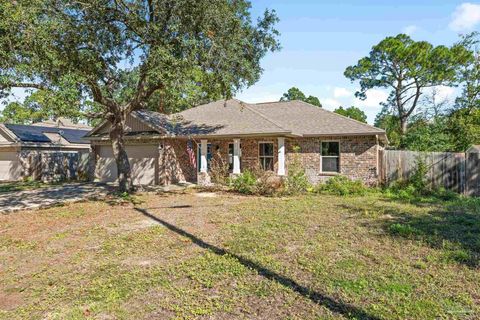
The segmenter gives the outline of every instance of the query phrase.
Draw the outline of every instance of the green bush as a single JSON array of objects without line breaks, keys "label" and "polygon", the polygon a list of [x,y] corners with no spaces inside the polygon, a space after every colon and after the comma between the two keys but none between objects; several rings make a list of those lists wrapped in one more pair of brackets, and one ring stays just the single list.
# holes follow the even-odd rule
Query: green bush
[{"label": "green bush", "polygon": [[384,189],[386,195],[393,198],[411,201],[429,201],[433,199],[438,199],[447,201],[454,200],[460,196],[456,193],[442,188],[432,188],[428,183],[427,177],[428,171],[428,167],[423,159],[419,158],[418,157],[415,170],[412,175],[408,180],[400,180],[394,182]]},{"label": "green bush", "polygon": [[231,183],[234,191],[244,194],[252,194],[256,193],[257,178],[254,174],[254,173],[248,170],[245,170],[244,172],[232,179]]},{"label": "green bush", "polygon": [[288,168],[288,172],[286,180],[285,193],[292,195],[295,194],[303,193],[310,189],[311,185],[306,175],[305,170],[298,159],[297,154],[300,148],[296,147],[294,149],[294,159]]},{"label": "green bush", "polygon": [[356,180],[352,180],[344,176],[338,175],[328,179],[325,183],[317,185],[317,192],[321,193],[325,193],[344,196],[349,195],[363,195],[368,192],[368,188],[360,181]]}]

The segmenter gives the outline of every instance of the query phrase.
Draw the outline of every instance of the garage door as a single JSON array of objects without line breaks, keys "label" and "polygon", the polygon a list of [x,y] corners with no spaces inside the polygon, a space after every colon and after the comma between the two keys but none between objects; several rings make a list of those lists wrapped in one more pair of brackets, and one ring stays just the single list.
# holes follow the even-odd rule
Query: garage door
[{"label": "garage door", "polygon": [[0,181],[13,181],[21,179],[21,165],[17,153],[14,151],[0,151]]},{"label": "garage door", "polygon": [[[154,145],[141,145],[137,146],[127,146],[126,151],[130,162],[133,180],[134,184],[139,185],[150,185],[155,184],[155,166],[156,158],[158,151],[158,147]],[[113,182],[117,180],[117,169],[115,161],[113,157],[113,152],[111,146],[99,146],[98,153],[99,157],[97,161],[95,173],[96,180],[102,182]]]}]

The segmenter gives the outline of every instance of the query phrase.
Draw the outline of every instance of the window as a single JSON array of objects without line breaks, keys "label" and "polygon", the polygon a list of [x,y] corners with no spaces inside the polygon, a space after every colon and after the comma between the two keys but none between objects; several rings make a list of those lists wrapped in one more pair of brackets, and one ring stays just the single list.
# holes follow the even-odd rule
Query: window
[{"label": "window", "polygon": [[339,154],[340,156],[339,147],[339,142],[321,142],[321,172],[339,172]]},{"label": "window", "polygon": [[273,171],[274,163],[274,148],[273,143],[259,143],[259,154],[260,166],[263,170],[268,171]]}]

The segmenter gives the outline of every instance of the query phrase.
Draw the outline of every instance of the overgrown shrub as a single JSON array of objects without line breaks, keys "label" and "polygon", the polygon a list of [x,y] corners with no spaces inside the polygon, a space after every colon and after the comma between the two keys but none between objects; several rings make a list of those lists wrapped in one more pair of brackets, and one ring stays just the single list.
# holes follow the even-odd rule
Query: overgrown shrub
[{"label": "overgrown shrub", "polygon": [[288,172],[285,185],[285,193],[292,195],[293,194],[297,194],[306,192],[311,186],[311,185],[306,175],[305,170],[301,164],[298,158],[297,154],[299,150],[298,146],[293,148],[294,153],[293,156],[293,160],[288,168]]},{"label": "overgrown shrub", "polygon": [[356,180],[352,180],[346,177],[341,175],[337,175],[329,179],[324,183],[318,185],[316,189],[318,193],[324,193],[343,196],[350,195],[363,195],[368,192],[368,188],[360,181]]},{"label": "overgrown shrub", "polygon": [[222,185],[226,185],[229,179],[229,166],[227,160],[226,162],[224,158],[222,158],[220,154],[216,154],[212,159],[210,163],[210,167],[209,174],[212,182],[216,184]]},{"label": "overgrown shrub", "polygon": [[258,169],[256,170],[246,170],[239,175],[231,179],[231,185],[233,190],[240,193],[245,194],[267,195],[271,195],[282,192],[284,188],[283,178],[277,176],[274,172]]},{"label": "overgrown shrub", "polygon": [[275,174],[274,172],[270,171],[259,170],[254,173],[257,178],[256,185],[256,193],[260,195],[272,195],[278,193],[282,193],[284,189],[284,183],[283,179]]},{"label": "overgrown shrub", "polygon": [[444,200],[453,200],[459,197],[458,193],[441,188],[433,188],[429,185],[427,177],[428,171],[429,169],[424,160],[419,157],[416,162],[416,166],[413,173],[409,179],[396,181],[391,184],[384,191],[386,195],[395,198],[405,200],[417,200],[433,198]]},{"label": "overgrown shrub", "polygon": [[231,184],[234,191],[244,194],[252,194],[256,193],[257,178],[252,171],[248,170],[246,170],[234,178],[232,179]]}]

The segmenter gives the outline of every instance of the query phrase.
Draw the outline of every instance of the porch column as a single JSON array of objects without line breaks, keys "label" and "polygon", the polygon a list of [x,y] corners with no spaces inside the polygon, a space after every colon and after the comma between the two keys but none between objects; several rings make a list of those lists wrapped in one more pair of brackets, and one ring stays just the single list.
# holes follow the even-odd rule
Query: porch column
[{"label": "porch column", "polygon": [[233,174],[240,174],[240,139],[234,139],[233,142]]},{"label": "porch column", "polygon": [[206,140],[201,140],[200,159],[200,172],[206,173],[207,171],[207,140],[205,139]]},{"label": "porch column", "polygon": [[281,137],[279,137],[278,140],[278,170],[277,174],[280,176],[284,176],[285,174],[285,138]]}]

